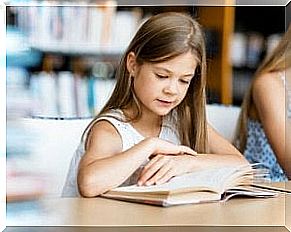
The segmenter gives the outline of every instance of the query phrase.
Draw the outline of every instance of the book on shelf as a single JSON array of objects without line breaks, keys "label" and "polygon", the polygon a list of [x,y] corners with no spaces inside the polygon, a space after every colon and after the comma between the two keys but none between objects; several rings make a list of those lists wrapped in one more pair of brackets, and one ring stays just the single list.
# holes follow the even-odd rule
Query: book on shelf
[{"label": "book on shelf", "polygon": [[262,51],[263,53],[265,39],[264,38],[260,33],[250,33],[248,36],[248,42],[246,60],[246,66],[250,68],[256,68],[260,62]]},{"label": "book on shelf", "polygon": [[264,170],[258,169],[248,166],[242,166],[236,167],[229,166],[225,167],[202,170],[175,177],[166,183],[158,185],[146,186],[140,186],[134,185],[122,187],[118,187],[107,192],[101,195],[102,197],[132,202],[164,206],[169,206],[185,204],[190,204],[212,202],[225,201],[234,196],[240,195],[250,197],[273,197],[277,195],[275,192],[254,187],[252,185],[255,180],[262,180],[266,174]]},{"label": "book on shelf", "polygon": [[109,98],[115,86],[115,79],[105,79],[95,78],[91,76],[85,76],[75,73],[67,71],[63,71],[56,73],[52,72],[50,73],[42,71],[42,72],[32,75],[29,89],[32,100],[34,104],[31,110],[31,114],[36,117],[89,117],[99,112]]},{"label": "book on shelf", "polygon": [[[39,1],[33,0],[28,3],[27,7],[15,7],[13,9],[17,18],[17,25],[27,36],[27,40],[31,47],[44,51],[48,51],[68,53],[96,54],[103,53],[119,53],[125,50],[130,40],[140,23],[142,15],[142,11],[139,6],[129,10],[120,10],[117,8],[118,4],[116,0],[111,0],[99,1],[94,4],[90,4],[79,2],[79,6],[69,2],[56,1],[52,2],[48,1]],[[36,22],[35,18],[39,19]]]},{"label": "book on shelf", "polygon": [[79,117],[89,117],[91,116],[89,108],[88,99],[88,81],[86,78],[86,77],[79,76],[78,74],[74,74],[74,78],[73,76],[74,82],[74,100],[76,112],[76,116]]},{"label": "book on shelf", "polygon": [[74,88],[74,78],[72,73],[68,71],[63,71],[59,73],[58,78],[58,99],[59,113],[61,117],[69,117],[76,114],[75,102],[74,102],[76,94],[75,95]]},{"label": "book on shelf", "polygon": [[231,62],[233,66],[238,67],[244,66],[246,62],[247,50],[247,37],[245,34],[238,32],[237,32],[233,34],[231,42],[231,53],[230,51],[231,58]]},{"label": "book on shelf", "polygon": [[45,114],[49,116],[58,116],[58,107],[57,103],[58,99],[57,82],[56,83],[57,77],[55,73],[50,73],[42,71],[38,74],[34,74],[31,76],[30,83],[30,89],[32,97],[35,102],[35,105],[32,110],[32,114],[35,115],[43,115]]}]

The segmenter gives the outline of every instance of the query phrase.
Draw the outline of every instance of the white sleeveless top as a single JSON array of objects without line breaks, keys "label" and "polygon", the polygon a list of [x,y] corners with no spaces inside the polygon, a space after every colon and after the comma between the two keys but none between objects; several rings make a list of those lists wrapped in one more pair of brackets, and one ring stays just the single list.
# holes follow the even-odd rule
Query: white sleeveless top
[{"label": "white sleeveless top", "polygon": [[[112,124],[115,128],[121,137],[122,143],[122,151],[125,151],[142,141],[144,138],[130,123],[124,122],[124,116],[122,110],[112,110],[99,118],[95,121],[105,120]],[[76,197],[80,196],[78,189],[77,182],[77,175],[79,163],[81,159],[85,152],[84,142],[85,138],[80,143],[72,158],[66,180],[63,189],[62,193],[62,197]],[[171,111],[173,112],[163,118],[161,130],[160,131],[159,138],[163,139],[175,144],[180,145],[180,141],[178,132],[177,127],[177,115],[175,111]],[[136,184],[139,177],[139,174],[142,168],[142,167],[150,160],[146,159],[141,167],[136,170],[121,186],[128,186],[126,185]]]}]

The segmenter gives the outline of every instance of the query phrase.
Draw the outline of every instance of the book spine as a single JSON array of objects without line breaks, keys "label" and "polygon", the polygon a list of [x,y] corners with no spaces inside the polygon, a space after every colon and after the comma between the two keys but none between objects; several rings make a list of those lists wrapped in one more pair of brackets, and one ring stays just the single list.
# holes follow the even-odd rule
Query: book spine
[{"label": "book spine", "polygon": [[60,112],[60,116],[63,117],[69,117],[76,116],[76,112],[74,102],[74,80],[72,74],[69,72],[60,72],[58,76],[59,76],[59,96]]}]

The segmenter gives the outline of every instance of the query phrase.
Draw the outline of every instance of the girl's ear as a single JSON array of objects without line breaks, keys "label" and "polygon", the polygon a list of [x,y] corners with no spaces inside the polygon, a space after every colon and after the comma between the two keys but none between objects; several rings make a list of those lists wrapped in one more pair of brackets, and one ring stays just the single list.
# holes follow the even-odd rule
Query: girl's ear
[{"label": "girl's ear", "polygon": [[134,52],[130,52],[127,56],[127,60],[126,64],[127,70],[132,77],[134,77],[134,75],[136,71],[136,66],[137,66],[135,53]]}]

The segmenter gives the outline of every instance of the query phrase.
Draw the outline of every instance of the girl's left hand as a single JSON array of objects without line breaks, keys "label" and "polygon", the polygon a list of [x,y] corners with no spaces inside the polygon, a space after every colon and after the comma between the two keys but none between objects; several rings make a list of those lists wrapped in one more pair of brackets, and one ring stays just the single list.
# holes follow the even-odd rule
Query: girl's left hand
[{"label": "girl's left hand", "polygon": [[151,159],[148,163],[143,169],[140,175],[139,182],[138,180],[138,185],[145,185],[147,186],[155,184],[162,184],[168,181],[173,177],[179,175],[189,172],[189,164],[191,164],[191,160],[195,157],[188,155],[179,155],[175,156],[169,155],[156,155],[155,157]]}]

